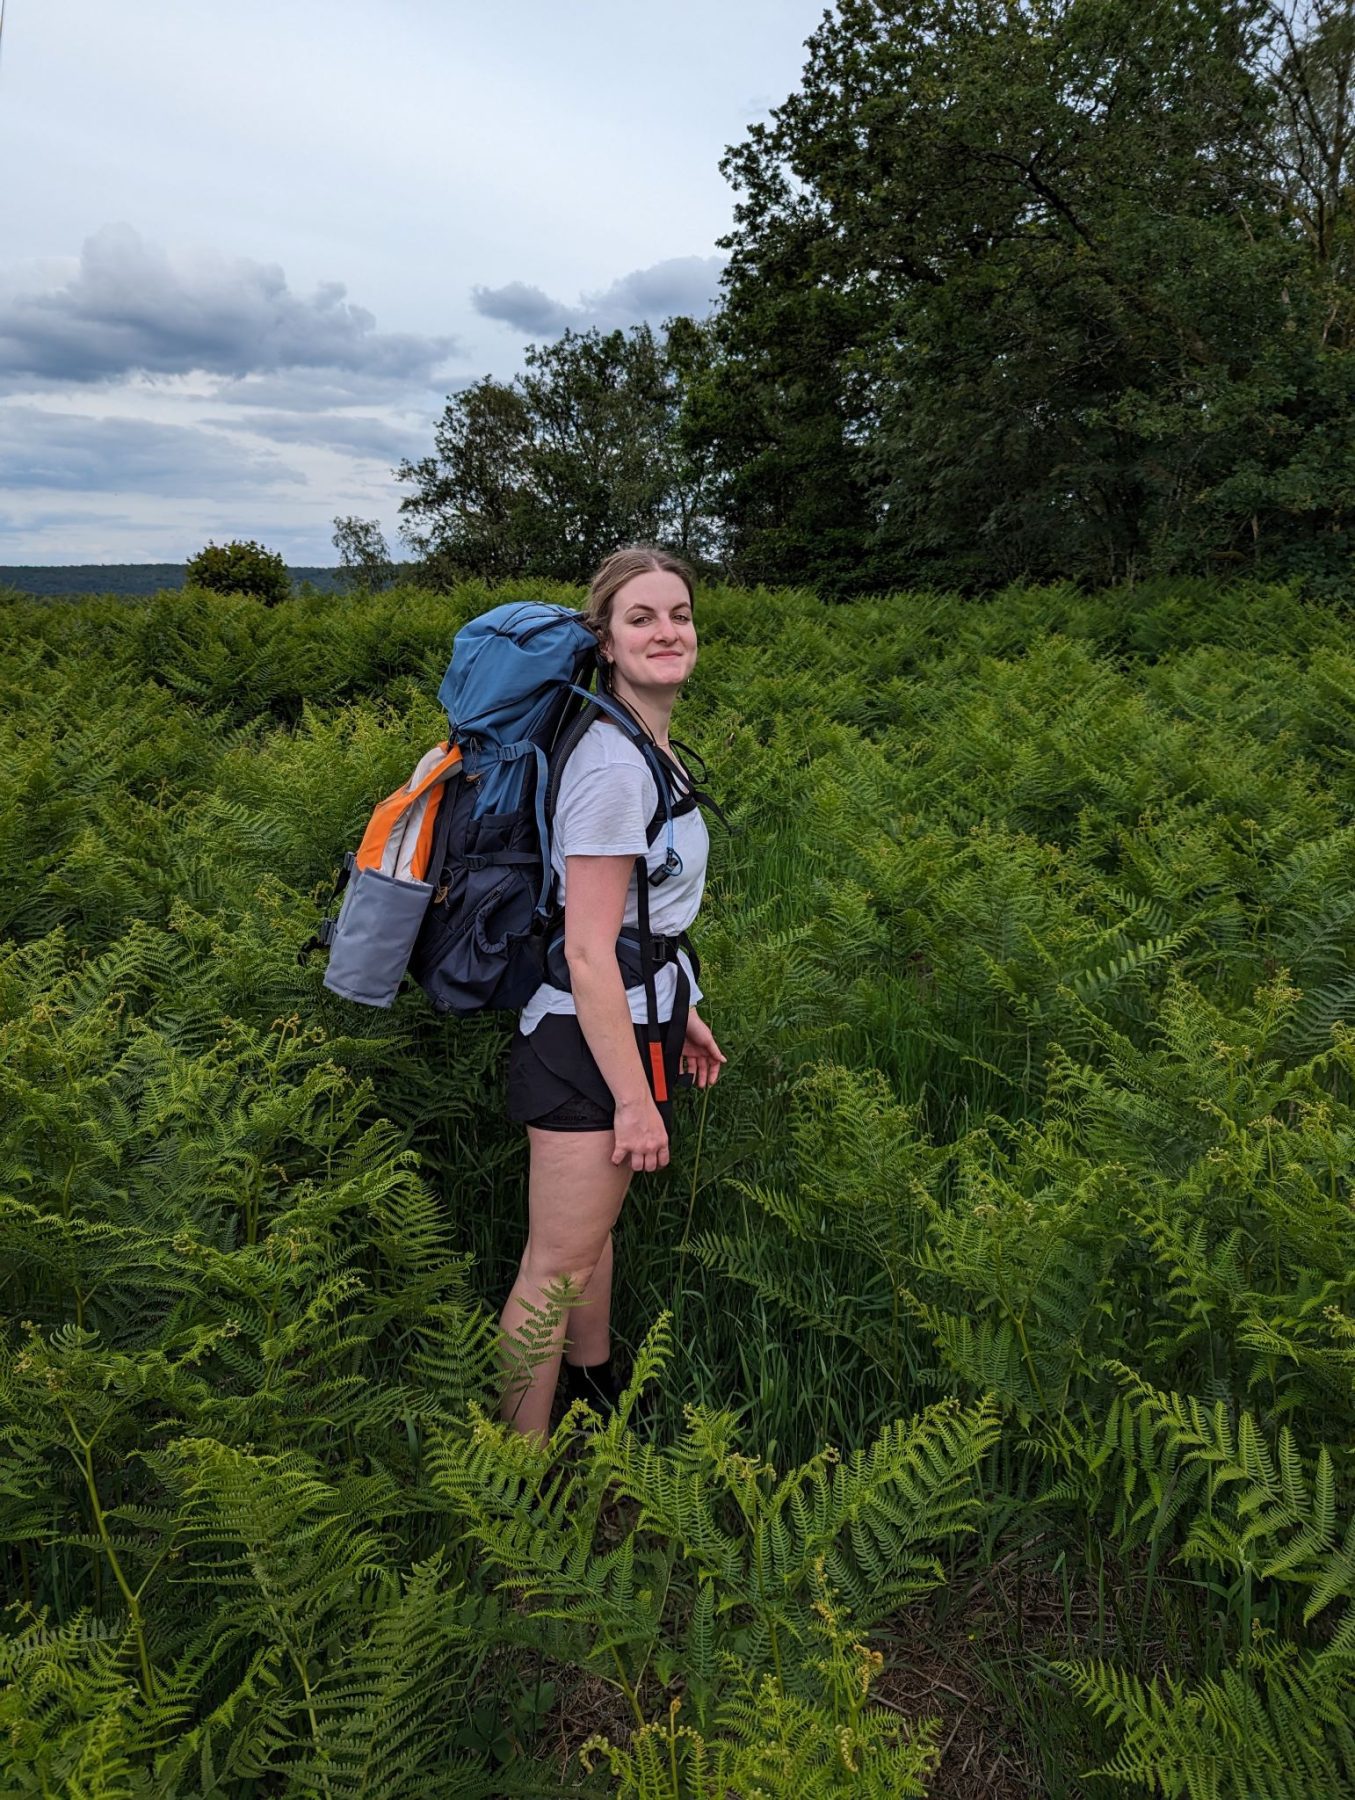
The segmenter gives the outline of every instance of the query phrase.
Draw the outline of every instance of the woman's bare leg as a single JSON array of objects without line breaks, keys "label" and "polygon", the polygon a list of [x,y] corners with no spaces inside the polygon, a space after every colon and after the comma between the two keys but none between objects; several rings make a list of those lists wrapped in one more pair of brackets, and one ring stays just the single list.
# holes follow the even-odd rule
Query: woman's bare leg
[{"label": "woman's bare leg", "polygon": [[[565,1333],[591,1350],[597,1328],[589,1312],[601,1312],[610,1294],[610,1268],[599,1269],[609,1251],[609,1237],[632,1177],[629,1167],[612,1165],[614,1138],[610,1131],[561,1133],[527,1128],[530,1154],[528,1242],[501,1318],[501,1351],[505,1382],[500,1415],[522,1432],[547,1433]],[[535,1337],[533,1312],[550,1308],[546,1290],[567,1278],[586,1299],[558,1322],[543,1344],[548,1353],[529,1370],[515,1344],[521,1333]],[[600,1273],[606,1277],[606,1291],[590,1285]]]},{"label": "woman's bare leg", "polygon": [[584,1290],[584,1304],[572,1309],[566,1325],[565,1360],[572,1365],[591,1367],[606,1361],[610,1354],[610,1315],[613,1257],[612,1233],[609,1233],[593,1274]]}]

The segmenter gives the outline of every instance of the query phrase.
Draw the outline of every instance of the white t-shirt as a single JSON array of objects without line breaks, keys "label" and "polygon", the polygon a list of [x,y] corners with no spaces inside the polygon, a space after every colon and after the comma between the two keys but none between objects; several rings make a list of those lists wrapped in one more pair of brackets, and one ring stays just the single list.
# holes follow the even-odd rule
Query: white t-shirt
[{"label": "white t-shirt", "polygon": [[[646,830],[660,803],[655,781],[641,753],[620,730],[604,720],[595,720],[572,752],[561,777],[552,830],[552,861],[560,904],[566,904],[566,858],[571,855],[645,855],[651,873],[663,866],[667,849],[667,832],[662,826],[651,848],[646,843]],[[699,910],[708,862],[708,832],[698,807],[673,820],[673,845],[683,866],[649,891],[650,930],[657,936],[675,935],[691,926]],[[520,1016],[520,1030],[527,1036],[546,1014],[575,1014],[574,995],[546,983],[531,997]],[[655,971],[655,983],[659,1020],[671,1018],[678,977],[677,967],[670,963]],[[631,1016],[638,1024],[646,1020],[646,995],[642,984],[626,990]],[[623,916],[624,926],[638,924],[636,872],[632,869]],[[692,1005],[702,997],[686,954],[678,953],[690,980]]]}]

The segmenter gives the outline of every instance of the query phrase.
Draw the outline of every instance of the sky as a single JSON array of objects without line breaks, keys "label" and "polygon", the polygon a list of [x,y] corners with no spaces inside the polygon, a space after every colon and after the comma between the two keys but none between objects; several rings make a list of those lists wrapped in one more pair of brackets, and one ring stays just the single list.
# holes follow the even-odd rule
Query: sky
[{"label": "sky", "polygon": [[399,459],[428,454],[446,398],[487,373],[507,380],[521,368],[524,347],[574,328],[611,327],[708,310],[716,296],[734,195],[717,168],[724,150],[794,90],[825,0],[577,0],[270,0],[5,0],[0,74],[0,563],[182,561],[211,539],[256,538],[294,564],[332,564],[335,514],[377,519],[396,549]]}]

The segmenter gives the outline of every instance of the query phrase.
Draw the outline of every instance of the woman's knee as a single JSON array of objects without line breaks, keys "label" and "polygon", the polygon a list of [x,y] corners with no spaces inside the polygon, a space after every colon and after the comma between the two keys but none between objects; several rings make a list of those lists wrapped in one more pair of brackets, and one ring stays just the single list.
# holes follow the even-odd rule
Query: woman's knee
[{"label": "woman's knee", "polygon": [[524,1278],[540,1289],[566,1281],[580,1293],[586,1288],[604,1255],[610,1238],[610,1233],[593,1249],[581,1249],[547,1244],[541,1245],[529,1240],[522,1259],[521,1271]]}]

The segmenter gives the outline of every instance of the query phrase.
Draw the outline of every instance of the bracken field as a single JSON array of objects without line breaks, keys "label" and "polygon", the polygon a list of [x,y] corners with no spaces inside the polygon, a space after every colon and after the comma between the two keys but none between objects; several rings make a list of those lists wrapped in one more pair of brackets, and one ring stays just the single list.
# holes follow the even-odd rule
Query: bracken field
[{"label": "bracken field", "polygon": [[577,1409],[541,1449],[495,1423],[494,1322],[523,1241],[525,1145],[501,1115],[505,1018],[438,1021],[415,991],[381,1014],[336,1001],[298,956],[342,851],[444,727],[433,697],[458,623],[521,588],[299,597],[274,608],[201,594],[0,604],[0,1313],[0,1793],[80,1797],[690,1797],[1187,1795],[1196,1800],[1355,1795],[1355,968],[1355,654],[1348,611],[1284,589],[1175,584],[1104,595],[1015,588],[978,602],[922,593],[828,608],[804,592],[702,592],[702,659],[676,724],[705,755],[735,831],[712,830],[712,878],[698,935],[708,1016],[730,1060],[714,1092],[684,1097],[670,1170],[635,1182],[618,1237],[616,1333],[635,1377],[607,1428]]}]

